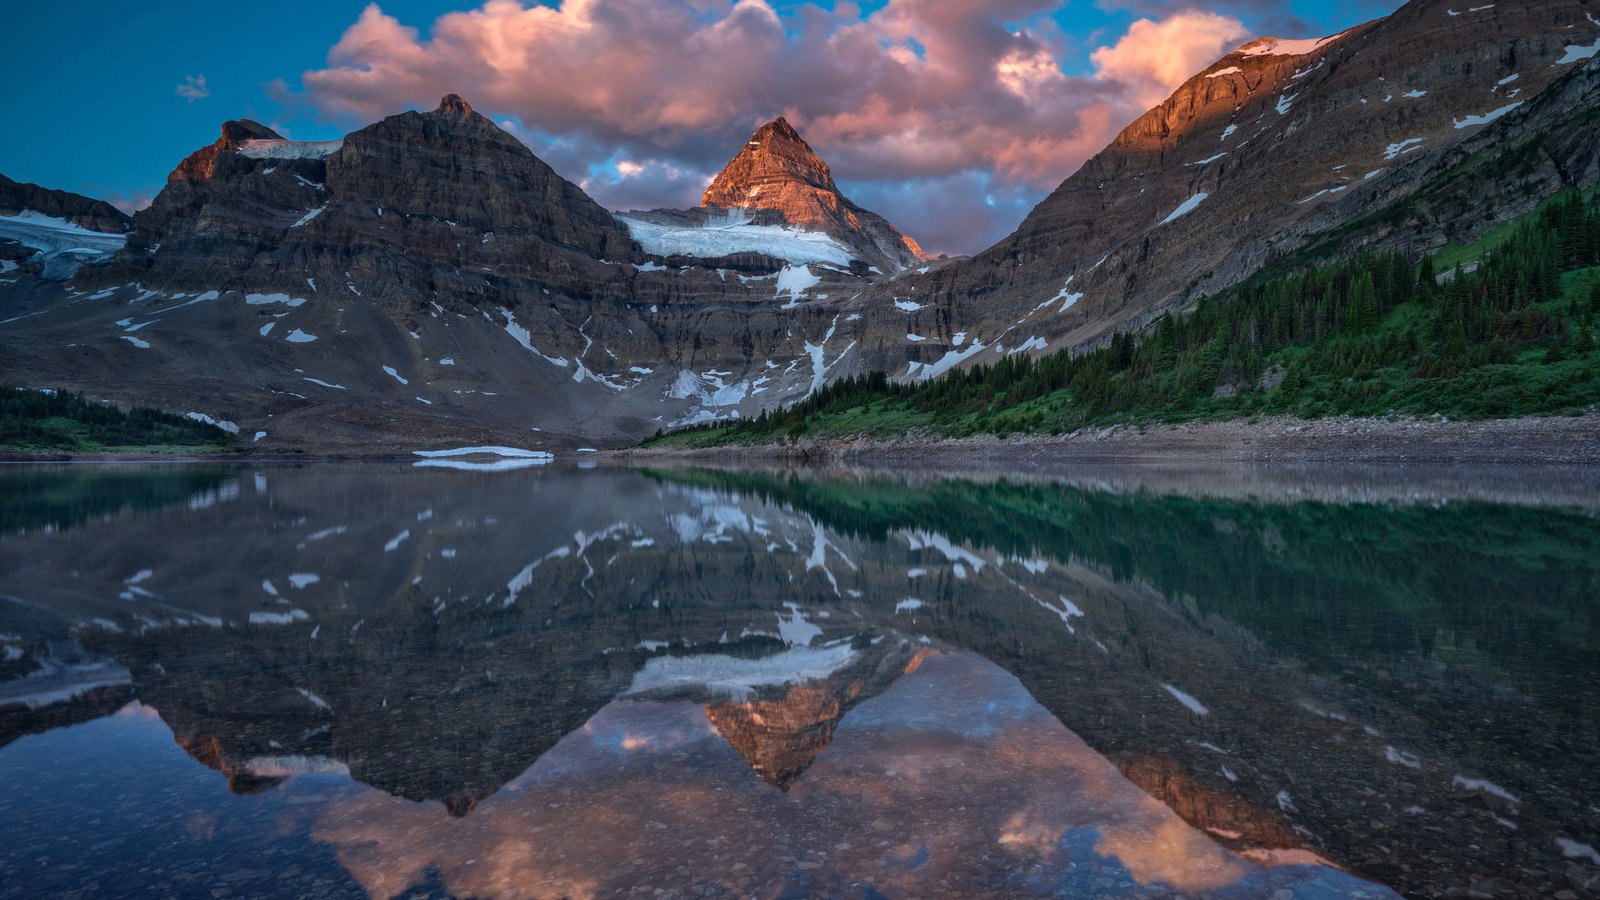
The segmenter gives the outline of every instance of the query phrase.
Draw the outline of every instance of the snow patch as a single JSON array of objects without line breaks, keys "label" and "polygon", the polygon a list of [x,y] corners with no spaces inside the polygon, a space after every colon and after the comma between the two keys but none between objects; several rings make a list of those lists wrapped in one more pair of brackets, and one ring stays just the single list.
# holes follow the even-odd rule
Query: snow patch
[{"label": "snow patch", "polygon": [[1592,58],[1600,53],[1600,38],[1592,46],[1580,45],[1568,45],[1565,49],[1565,54],[1553,64],[1557,66],[1566,65]]},{"label": "snow patch", "polygon": [[217,427],[231,434],[238,434],[240,429],[238,425],[228,420],[218,420],[210,416],[203,413],[191,411],[185,414],[186,418]]},{"label": "snow patch", "polygon": [[245,298],[246,304],[253,305],[285,304],[291,308],[297,308],[307,303],[306,299],[294,297],[281,293],[271,294],[247,294]]},{"label": "snow patch", "polygon": [[1173,697],[1184,706],[1197,715],[1204,716],[1209,715],[1209,710],[1193,696],[1167,683],[1162,683],[1162,687]]},{"label": "snow patch", "polygon": [[476,446],[470,447],[444,450],[414,451],[414,455],[425,458],[432,459],[480,455],[487,455],[510,458],[537,459],[555,459],[549,452],[499,446]]},{"label": "snow patch", "polygon": [[244,157],[254,159],[324,159],[339,151],[343,144],[343,138],[326,141],[298,141],[263,139],[254,139],[243,142],[237,152]]},{"label": "snow patch", "polygon": [[1467,118],[1454,120],[1454,129],[1461,129],[1489,124],[1506,115],[1523,105],[1523,101],[1518,101],[1485,114],[1468,116]]},{"label": "snow patch", "polygon": [[1279,56],[1298,56],[1310,54],[1343,36],[1348,32],[1341,33],[1317,39],[1285,40],[1265,38],[1254,44],[1238,51],[1234,55],[1244,57]]},{"label": "snow patch", "polygon": [[1160,224],[1165,226],[1195,210],[1204,201],[1209,198],[1209,193],[1203,192],[1196,194],[1184,202],[1163,220]]},{"label": "snow patch", "polygon": [[709,219],[705,227],[670,226],[646,222],[621,216],[617,217],[648,254],[666,257],[680,255],[701,258],[716,258],[743,252],[759,253],[788,261],[792,266],[826,262],[848,268],[854,256],[853,252],[826,234],[777,226],[760,226],[752,224],[747,210],[733,209],[720,218]]},{"label": "snow patch", "polygon": [[717,695],[738,699],[748,698],[757,687],[773,687],[825,678],[847,665],[856,657],[847,643],[825,648],[795,647],[769,657],[744,659],[717,654],[694,656],[658,656],[651,658],[635,676],[624,696],[663,691],[703,688]]},{"label": "snow patch", "polygon": [[283,613],[273,612],[253,612],[249,614],[249,623],[253,625],[288,625],[296,622],[309,620],[310,616],[306,611],[296,608]]},{"label": "snow patch", "polygon": [[1419,150],[1424,142],[1424,138],[1411,138],[1390,145],[1385,149],[1384,156],[1385,160],[1391,161],[1400,156]]}]

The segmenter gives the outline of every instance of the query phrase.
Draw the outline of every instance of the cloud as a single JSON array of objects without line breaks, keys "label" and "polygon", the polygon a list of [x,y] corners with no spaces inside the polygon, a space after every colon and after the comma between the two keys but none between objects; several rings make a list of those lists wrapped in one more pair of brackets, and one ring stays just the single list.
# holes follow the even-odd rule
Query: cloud
[{"label": "cloud", "polygon": [[205,74],[187,76],[184,82],[179,84],[175,88],[175,93],[191,104],[198,99],[203,99],[210,96]]},{"label": "cloud", "polygon": [[1134,22],[1124,36],[1114,45],[1095,50],[1091,56],[1100,80],[1120,83],[1140,103],[1147,107],[1158,104],[1187,79],[1245,41],[1250,35],[1239,20],[1212,12],[1183,11],[1161,20],[1140,19]]},{"label": "cloud", "polygon": [[[1182,12],[1193,11],[1202,6],[1207,10],[1237,17],[1249,17],[1264,29],[1256,36],[1269,34],[1280,37],[1298,38],[1324,36],[1316,33],[1317,27],[1292,11],[1288,0],[1212,0],[1203,4],[1193,0],[1098,0],[1095,6],[1108,11],[1128,11],[1142,17],[1163,18]],[[1365,0],[1365,5],[1371,6],[1388,0]]]},{"label": "cloud", "polygon": [[535,152],[610,208],[696,204],[707,181],[761,123],[784,114],[833,168],[836,178],[853,199],[882,213],[933,251],[974,252],[1014,229],[1020,215],[1167,91],[1247,35],[1238,20],[1215,14],[1178,12],[1160,20],[1141,20],[1120,40],[1092,56],[1098,72],[1079,76],[1091,62],[1051,19],[1063,0],[891,0],[871,12],[844,1],[826,9],[810,3],[782,16],[764,0],[738,0],[730,5],[694,0],[563,0],[557,5],[525,6],[515,0],[488,0],[480,8],[441,15],[425,33],[369,4],[329,52],[327,66],[301,74],[297,89],[279,85],[278,98],[325,121],[357,126],[408,107],[431,108],[444,93],[459,92],[481,110],[509,123]]}]

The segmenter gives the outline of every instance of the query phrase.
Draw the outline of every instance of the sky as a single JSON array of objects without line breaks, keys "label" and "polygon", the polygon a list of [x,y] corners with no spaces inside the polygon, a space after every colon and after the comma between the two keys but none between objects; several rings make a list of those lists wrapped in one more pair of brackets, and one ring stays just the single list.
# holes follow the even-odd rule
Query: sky
[{"label": "sky", "polygon": [[15,100],[0,135],[0,174],[103,198],[131,211],[148,204],[180,158],[215,139],[225,119],[253,118],[296,140],[328,139],[408,108],[432,109],[445,93],[458,93],[613,210],[694,206],[712,177],[760,124],[784,114],[831,167],[843,192],[937,252],[974,253],[1013,230],[1031,208],[1135,118],[1209,63],[1256,36],[1320,37],[1392,11],[1400,0],[556,0],[384,0],[372,3],[288,0],[268,5],[58,0],[19,4],[6,15],[13,39],[0,59],[0,79]]}]

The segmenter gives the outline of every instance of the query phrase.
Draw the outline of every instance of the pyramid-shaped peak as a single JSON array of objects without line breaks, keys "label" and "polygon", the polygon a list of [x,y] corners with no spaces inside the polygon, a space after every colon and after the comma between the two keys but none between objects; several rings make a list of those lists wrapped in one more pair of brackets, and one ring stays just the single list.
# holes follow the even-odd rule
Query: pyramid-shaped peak
[{"label": "pyramid-shaped peak", "polygon": [[797,130],[782,115],[760,127],[755,133],[752,139],[758,139],[765,135],[773,135],[804,143]]},{"label": "pyramid-shaped peak", "polygon": [[459,94],[451,93],[443,97],[435,111],[436,114],[464,117],[473,114],[474,110]]},{"label": "pyramid-shaped peak", "polygon": [[218,146],[225,149],[235,149],[250,140],[285,140],[282,136],[271,128],[249,119],[228,120],[222,124]]},{"label": "pyramid-shaped peak", "polygon": [[803,187],[837,195],[838,189],[825,162],[817,156],[788,121],[780,116],[757,130],[714,180],[703,196],[702,205],[729,208],[763,207],[762,194],[774,200],[784,187]]}]

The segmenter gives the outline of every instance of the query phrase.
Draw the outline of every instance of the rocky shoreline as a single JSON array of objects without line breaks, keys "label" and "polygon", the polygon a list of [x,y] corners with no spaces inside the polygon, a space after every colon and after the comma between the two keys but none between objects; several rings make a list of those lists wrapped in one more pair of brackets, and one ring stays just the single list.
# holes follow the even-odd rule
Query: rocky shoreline
[{"label": "rocky shoreline", "polygon": [[1539,465],[1587,464],[1600,461],[1600,414],[1580,416],[1464,421],[1433,419],[1335,417],[1315,420],[1287,417],[1084,430],[1061,436],[981,436],[955,439],[924,433],[888,439],[877,438],[805,440],[790,443],[695,449],[642,448],[615,452],[611,455],[632,459],[753,459],[836,462],[957,462],[965,465],[1028,462],[1139,463],[1361,463]]}]

